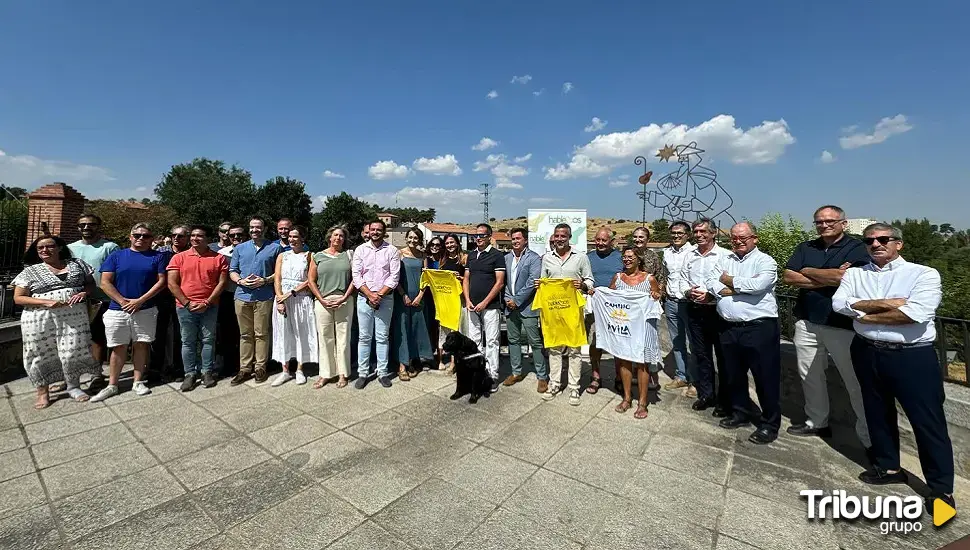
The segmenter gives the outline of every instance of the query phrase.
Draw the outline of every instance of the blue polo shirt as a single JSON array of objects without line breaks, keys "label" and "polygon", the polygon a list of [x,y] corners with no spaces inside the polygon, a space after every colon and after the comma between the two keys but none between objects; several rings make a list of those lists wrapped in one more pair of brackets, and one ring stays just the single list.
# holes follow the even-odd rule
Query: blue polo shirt
[{"label": "blue polo shirt", "polygon": [[[165,255],[153,250],[137,251],[127,248],[115,251],[108,256],[101,265],[100,272],[114,274],[112,284],[123,297],[130,300],[139,298],[148,292],[158,282],[158,274],[166,272],[167,260]],[[143,304],[142,311],[156,306],[154,297]],[[108,309],[121,310],[121,305],[112,300]]]},{"label": "blue polo shirt", "polygon": [[[822,269],[834,269],[845,263],[849,263],[855,268],[868,264],[871,260],[865,245],[859,240],[845,235],[838,241],[827,248],[821,238],[804,242],[799,244],[785,268],[797,272],[806,267]],[[834,285],[814,289],[799,289],[796,303],[793,312],[796,318],[818,324],[853,331],[853,320],[832,310],[832,299],[837,289]]]},{"label": "blue polo shirt", "polygon": [[594,282],[594,287],[608,287],[614,276],[623,271],[622,256],[620,252],[614,249],[607,256],[602,256],[595,250],[588,252],[588,256],[593,274]]},{"label": "blue polo shirt", "polygon": [[[245,278],[253,274],[259,277],[269,277],[274,275],[277,256],[283,251],[278,241],[264,241],[263,246],[257,249],[254,241],[250,240],[236,246],[233,250],[230,266],[230,273],[237,273],[240,278]],[[273,284],[268,283],[258,288],[251,289],[238,284],[234,295],[235,299],[246,302],[258,302],[272,300],[275,295]]]}]

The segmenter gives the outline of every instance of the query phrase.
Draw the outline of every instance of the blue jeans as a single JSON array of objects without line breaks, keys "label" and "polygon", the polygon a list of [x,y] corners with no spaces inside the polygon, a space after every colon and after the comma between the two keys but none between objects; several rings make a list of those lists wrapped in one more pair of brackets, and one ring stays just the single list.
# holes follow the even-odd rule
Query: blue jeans
[{"label": "blue jeans", "polygon": [[366,297],[362,292],[357,299],[357,313],[359,330],[358,341],[358,374],[362,379],[370,376],[370,362],[372,342],[376,341],[377,372],[378,377],[388,376],[388,364],[389,336],[392,319],[394,300],[394,296],[386,296],[381,300],[379,308],[376,310],[367,303]]},{"label": "blue jeans", "polygon": [[687,351],[688,313],[687,303],[667,299],[664,306],[664,311],[666,315],[668,330],[672,345],[676,368],[675,377],[689,382],[693,379],[689,375],[687,367],[689,356]]},{"label": "blue jeans", "polygon": [[506,316],[510,361],[513,375],[522,375],[522,346],[527,343],[531,346],[533,364],[538,380],[549,380],[549,375],[543,352],[541,329],[538,324],[538,317],[524,317],[517,311],[512,311]]},{"label": "blue jeans", "polygon": [[193,313],[182,307],[177,307],[177,315],[179,320],[182,344],[181,353],[184,371],[185,375],[193,375],[199,372],[199,343],[201,339],[201,373],[215,373],[214,348],[218,315],[218,307],[210,307],[201,313]]}]

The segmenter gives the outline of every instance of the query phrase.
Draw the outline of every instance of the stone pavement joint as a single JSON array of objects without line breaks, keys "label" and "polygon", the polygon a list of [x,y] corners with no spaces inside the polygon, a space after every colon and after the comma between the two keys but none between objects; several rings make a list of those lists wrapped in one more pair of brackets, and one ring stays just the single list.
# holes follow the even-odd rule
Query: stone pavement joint
[{"label": "stone pavement joint", "polygon": [[[612,392],[611,361],[606,360],[603,389],[595,395],[583,394],[580,407],[569,406],[564,396],[545,403],[536,392],[534,374],[474,405],[448,399],[455,380],[433,370],[386,390],[373,383],[364,389],[255,384],[230,387],[226,378],[215,387],[181,394],[176,384],[157,386],[147,398],[128,392],[99,404],[80,404],[61,398],[43,411],[33,410],[33,390],[24,379],[0,387],[0,548],[35,549],[57,548],[246,550],[271,549],[545,549],[682,548],[686,549],[863,548],[937,548],[970,532],[970,521],[959,516],[939,530],[924,516],[922,533],[883,536],[875,523],[808,522],[800,489],[843,489],[854,495],[914,495],[913,487],[868,488],[855,478],[863,468],[851,458],[860,453],[850,427],[836,430],[835,441],[793,438],[783,431],[777,443],[763,448],[746,441],[751,429],[724,431],[709,414],[696,413],[681,393],[660,391],[643,422],[613,411],[620,398]],[[970,481],[957,477],[957,502],[970,504]],[[904,466],[919,475],[919,460],[910,451],[903,455]],[[591,373],[584,362],[584,386]]]}]

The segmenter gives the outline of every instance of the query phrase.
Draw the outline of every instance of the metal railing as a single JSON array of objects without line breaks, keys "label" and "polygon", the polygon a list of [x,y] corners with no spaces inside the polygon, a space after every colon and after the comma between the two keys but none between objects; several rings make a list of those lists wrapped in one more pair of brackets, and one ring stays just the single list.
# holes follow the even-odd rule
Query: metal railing
[{"label": "metal railing", "polygon": [[[967,352],[970,348],[970,320],[944,317],[936,317],[937,339],[935,345],[940,365],[945,381],[970,386],[970,369],[968,369]],[[796,296],[785,294],[776,294],[777,298],[782,337],[790,341],[793,339],[795,319],[793,312]]]}]

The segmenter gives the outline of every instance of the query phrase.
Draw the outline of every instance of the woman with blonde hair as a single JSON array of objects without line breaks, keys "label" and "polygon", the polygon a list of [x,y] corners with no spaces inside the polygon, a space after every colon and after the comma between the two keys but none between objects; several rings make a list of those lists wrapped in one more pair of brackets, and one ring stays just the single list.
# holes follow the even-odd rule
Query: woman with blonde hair
[{"label": "woman with blonde hair", "polygon": [[351,355],[350,342],[351,329],[355,306],[352,297],[355,291],[351,272],[353,253],[347,246],[349,242],[349,234],[346,228],[338,225],[330,228],[326,235],[327,248],[313,255],[308,274],[309,288],[316,300],[315,305],[316,328],[318,337],[320,366],[319,377],[313,385],[318,390],[338,377],[336,388],[345,388],[349,376]]}]

